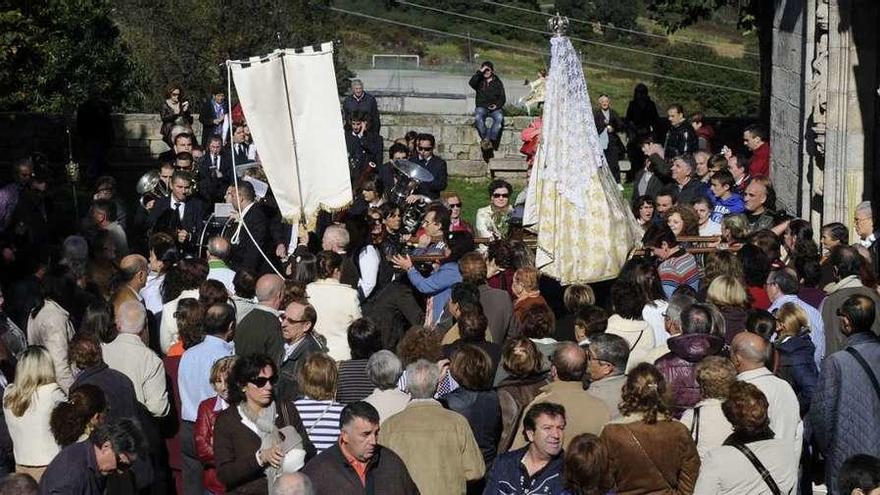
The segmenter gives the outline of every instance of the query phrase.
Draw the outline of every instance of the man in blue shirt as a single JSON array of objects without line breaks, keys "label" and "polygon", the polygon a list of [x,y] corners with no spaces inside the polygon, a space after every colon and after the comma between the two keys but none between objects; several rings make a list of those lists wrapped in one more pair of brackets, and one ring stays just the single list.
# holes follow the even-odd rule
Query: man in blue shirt
[{"label": "man in blue shirt", "polygon": [[230,342],[234,333],[235,325],[235,310],[230,304],[222,303],[209,307],[205,314],[203,326],[206,336],[202,342],[185,351],[180,361],[178,372],[178,387],[181,405],[181,448],[183,463],[183,480],[186,493],[205,493],[202,484],[202,465],[196,454],[193,439],[193,431],[200,402],[217,394],[210,383],[210,375],[212,367],[217,360],[234,354],[234,344]]},{"label": "man in blue shirt", "polygon": [[742,196],[735,192],[734,193],[735,181],[732,174],[727,170],[720,170],[714,174],[710,180],[711,184],[709,198],[714,205],[710,220],[717,223],[722,223],[725,216],[732,214],[737,214],[745,212],[745,207]]}]

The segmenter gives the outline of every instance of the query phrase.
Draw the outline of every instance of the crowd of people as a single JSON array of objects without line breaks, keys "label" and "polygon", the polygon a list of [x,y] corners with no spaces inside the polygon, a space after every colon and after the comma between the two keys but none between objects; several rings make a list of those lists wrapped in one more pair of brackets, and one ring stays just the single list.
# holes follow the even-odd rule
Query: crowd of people
[{"label": "crowd of people", "polygon": [[[203,133],[199,147],[181,88],[172,88],[161,112],[170,150],[159,159],[158,176],[166,190],[144,195],[130,215],[113,176],[97,178],[88,215],[79,226],[60,228],[53,220],[50,177],[38,156],[16,161],[11,182],[0,189],[0,377],[4,420],[0,424],[0,494],[275,493],[489,494],[810,493],[815,482],[834,494],[874,493],[880,486],[880,306],[878,244],[870,204],[859,204],[853,221],[859,240],[851,245],[846,224],[828,224],[816,236],[809,222],[776,212],[766,131],[755,125],[742,134],[751,159],[724,147],[715,155],[708,125],[676,104],[668,108],[669,131],[659,137],[645,88],[637,88],[626,122],[647,114],[637,142],[614,147],[641,160],[633,175],[633,214],[645,229],[643,243],[612,283],[560,285],[535,268],[534,253],[517,235],[512,184],[493,180],[472,225],[462,217],[462,196],[447,189],[447,171],[433,135],[413,132],[389,145],[385,161],[376,101],[357,81],[343,104],[354,194],[350,209],[323,216],[313,232],[283,224],[241,112],[226,113],[222,91],[210,96],[202,109]],[[390,160],[409,159],[433,174],[399,202],[387,196],[399,179]],[[503,90],[491,64],[483,64],[471,85],[495,93],[484,114],[500,125]],[[230,203],[232,219],[219,228],[207,221],[211,203]],[[607,133],[622,125],[605,97],[599,108]],[[485,150],[498,135],[495,128],[479,130]]]}]

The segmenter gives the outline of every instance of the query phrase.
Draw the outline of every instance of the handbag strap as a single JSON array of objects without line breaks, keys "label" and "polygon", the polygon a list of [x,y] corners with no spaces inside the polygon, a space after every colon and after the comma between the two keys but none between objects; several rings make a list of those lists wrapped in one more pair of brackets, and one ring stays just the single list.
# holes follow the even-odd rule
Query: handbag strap
[{"label": "handbag strap", "polygon": [[850,346],[845,349],[849,354],[853,356],[868,376],[872,384],[879,402],[880,400],[880,384],[877,377],[864,358],[855,348]]},{"label": "handbag strap", "polygon": [[648,459],[649,463],[653,469],[660,477],[670,490],[675,491],[675,488],[673,484],[669,483],[662,471],[658,468],[653,459],[649,456],[632,430],[627,424],[625,427],[630,434],[636,445],[643,456]]},{"label": "handbag strap", "polygon": [[630,351],[634,350],[638,343],[639,343],[645,332],[644,328],[640,333],[638,337],[635,341],[630,347]]},{"label": "handbag strap", "polygon": [[693,421],[690,430],[690,432],[695,444],[699,443],[700,416],[700,411],[701,407],[695,407],[693,413]]},{"label": "handbag strap", "polygon": [[749,448],[743,444],[738,443],[734,443],[731,445],[744,454],[761,476],[773,495],[781,495],[781,491],[774,479],[772,477],[767,469]]}]

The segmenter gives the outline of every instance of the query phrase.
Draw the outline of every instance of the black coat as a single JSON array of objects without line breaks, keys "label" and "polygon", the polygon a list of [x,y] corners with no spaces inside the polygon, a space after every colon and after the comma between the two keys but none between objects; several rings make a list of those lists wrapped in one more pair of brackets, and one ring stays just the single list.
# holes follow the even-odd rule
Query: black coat
[{"label": "black coat", "polygon": [[367,462],[366,483],[362,484],[358,475],[347,461],[340,449],[339,445],[335,444],[310,461],[301,471],[311,479],[316,495],[334,495],[338,494],[355,495],[416,495],[420,493],[401,458],[391,450],[377,444],[372,458]]},{"label": "black coat", "polygon": [[108,367],[104,362],[98,365],[84,370],[79,374],[71,387],[71,391],[81,385],[89,384],[97,386],[104,392],[108,403],[107,420],[121,418],[138,419],[138,403],[134,387],[130,379],[122,373]]},{"label": "black coat", "polygon": [[351,180],[354,186],[371,162],[377,166],[382,163],[383,138],[377,134],[369,132],[364,133],[361,137],[349,132],[345,134],[346,146],[348,154]]},{"label": "black coat", "polygon": [[503,109],[506,102],[506,96],[503,84],[496,74],[491,81],[487,84],[482,72],[477,71],[470,79],[468,85],[476,91],[475,103],[476,107],[483,107],[488,109],[490,105],[495,105],[496,109]]},{"label": "black coat", "polygon": [[214,124],[214,119],[218,118],[213,105],[213,97],[209,97],[203,104],[200,110],[199,116],[199,120],[202,125],[202,145],[207,147],[209,140],[211,136],[220,134],[220,126]]},{"label": "black coat", "polygon": [[781,343],[775,345],[779,359],[778,369],[776,374],[790,384],[796,395],[799,403],[801,417],[809,411],[813,394],[818,381],[818,372],[814,359],[815,347],[808,334],[802,334],[787,339]]},{"label": "black coat", "polygon": [[618,134],[625,130],[625,123],[613,109],[609,110],[610,117],[607,121],[601,109],[595,109],[593,114],[597,131],[600,135],[609,124],[614,130],[608,134],[609,140],[607,152],[617,152],[619,155],[625,153],[625,148]]},{"label": "black coat", "polygon": [[281,333],[281,325],[278,317],[262,309],[262,307],[257,307],[250,311],[241,321],[236,328],[234,339],[236,355],[242,357],[257,354],[268,355],[278,366],[283,356],[283,341]]},{"label": "black coat", "polygon": [[233,182],[231,156],[227,153],[222,152],[217,156],[218,166],[215,166],[213,156],[209,154],[204,155],[198,169],[198,185],[199,193],[205,198],[211,202],[224,202],[224,196],[229,185]]},{"label": "black coat", "polygon": [[378,108],[377,101],[374,96],[368,93],[364,92],[360,100],[356,99],[353,95],[346,96],[342,105],[346,124],[351,121],[352,114],[356,112],[362,112],[370,115],[368,132],[378,134],[381,128],[380,116]]},{"label": "black coat", "polygon": [[486,466],[491,466],[497,454],[497,445],[500,439],[502,426],[500,404],[497,393],[493,390],[480,391],[470,390],[461,387],[441,398],[441,402],[446,408],[456,412],[465,417],[470,425],[477,443],[481,451]]},{"label": "black coat", "polygon": [[196,251],[196,244],[204,226],[205,221],[209,214],[207,205],[200,198],[190,197],[185,203],[182,220],[171,206],[171,197],[157,199],[149,216],[149,224],[153,232],[168,232],[173,238],[177,239],[176,231],[179,229],[186,230],[189,235],[188,241],[179,247],[191,254]]},{"label": "black coat", "polygon": [[287,401],[293,401],[300,398],[297,380],[297,371],[299,367],[309,355],[315,352],[324,352],[325,350],[321,344],[315,337],[313,332],[309,332],[303,341],[281,365],[279,368],[279,381],[273,388],[276,399]]},{"label": "black coat", "polygon": [[698,150],[698,137],[696,133],[689,122],[686,120],[677,125],[670,128],[667,133],[664,148],[665,152],[664,155],[667,160],[671,160],[680,155],[687,153],[693,153]]},{"label": "black coat", "polygon": [[[270,225],[262,208],[255,204],[247,212],[243,220],[248,229],[241,228],[237,244],[233,244],[229,262],[230,266],[235,270],[246,269],[258,274],[269,268],[259,251],[257,246],[261,247],[268,257],[275,249],[270,249],[271,239]],[[236,228],[235,224],[231,227],[233,232]]]},{"label": "black coat", "polygon": [[426,182],[419,185],[414,194],[424,195],[435,201],[439,197],[441,192],[446,189],[448,180],[447,169],[447,164],[445,160],[433,154],[427,161],[419,159],[415,162],[427,169],[433,176],[432,182]]}]

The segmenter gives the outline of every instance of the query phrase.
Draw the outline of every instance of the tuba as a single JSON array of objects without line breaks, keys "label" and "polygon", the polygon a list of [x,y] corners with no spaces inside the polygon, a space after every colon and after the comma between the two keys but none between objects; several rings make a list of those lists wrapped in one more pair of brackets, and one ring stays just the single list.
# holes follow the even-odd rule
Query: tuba
[{"label": "tuba", "polygon": [[395,177],[395,185],[386,193],[386,200],[401,207],[402,217],[401,233],[414,234],[420,225],[428,203],[420,201],[408,204],[405,199],[411,195],[421,183],[433,181],[434,177],[430,172],[423,167],[409,160],[397,160],[392,163]]},{"label": "tuba", "polygon": [[136,190],[140,198],[141,205],[146,208],[146,205],[149,201],[170,196],[170,191],[168,185],[163,182],[159,176],[159,172],[155,170],[151,170],[140,177],[137,182],[136,186]]}]

